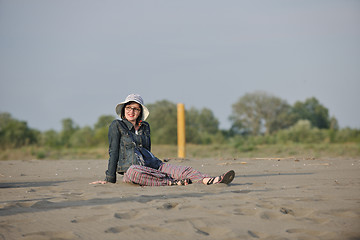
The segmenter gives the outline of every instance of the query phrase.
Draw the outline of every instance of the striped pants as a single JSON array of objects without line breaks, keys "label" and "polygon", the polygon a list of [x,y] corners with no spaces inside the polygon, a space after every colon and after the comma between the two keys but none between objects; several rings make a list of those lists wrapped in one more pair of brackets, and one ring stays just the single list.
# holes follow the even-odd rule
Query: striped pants
[{"label": "striped pants", "polygon": [[158,170],[156,169],[138,165],[133,165],[125,172],[123,180],[125,182],[138,184],[142,186],[164,186],[169,185],[169,182],[173,180],[180,180],[189,179],[193,182],[197,182],[202,181],[203,178],[209,177],[209,175],[200,172],[196,170],[191,167],[185,166],[178,166],[166,163],[163,163]]}]

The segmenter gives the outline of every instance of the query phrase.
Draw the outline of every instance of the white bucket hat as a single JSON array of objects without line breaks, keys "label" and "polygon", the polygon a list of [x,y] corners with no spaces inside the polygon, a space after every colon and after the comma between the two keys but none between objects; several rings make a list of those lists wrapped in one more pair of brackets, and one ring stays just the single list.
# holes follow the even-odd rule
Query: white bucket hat
[{"label": "white bucket hat", "polygon": [[115,109],[118,116],[119,115],[121,118],[121,112],[125,104],[129,102],[135,102],[141,105],[142,107],[142,117],[141,121],[142,119],[144,122],[149,115],[149,111],[145,105],[144,106],[144,102],[142,98],[139,94],[131,94],[126,97],[125,101],[122,102],[118,104],[117,105]]}]

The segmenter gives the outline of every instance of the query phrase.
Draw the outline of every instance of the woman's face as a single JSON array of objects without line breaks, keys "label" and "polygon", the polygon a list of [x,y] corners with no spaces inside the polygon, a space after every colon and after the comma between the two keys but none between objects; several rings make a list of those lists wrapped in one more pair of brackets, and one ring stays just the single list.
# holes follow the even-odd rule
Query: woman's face
[{"label": "woman's face", "polygon": [[141,112],[140,104],[136,103],[132,103],[125,106],[125,112],[124,110],[125,116],[125,118],[130,122],[136,122],[136,120],[139,116]]}]

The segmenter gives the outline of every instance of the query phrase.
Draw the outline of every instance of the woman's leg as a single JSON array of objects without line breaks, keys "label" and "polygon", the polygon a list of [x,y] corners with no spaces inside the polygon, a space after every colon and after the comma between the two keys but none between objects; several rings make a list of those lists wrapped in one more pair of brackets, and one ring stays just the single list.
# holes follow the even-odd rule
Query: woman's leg
[{"label": "woman's leg", "polygon": [[168,183],[172,180],[167,174],[155,169],[143,166],[137,165],[133,165],[129,167],[129,169],[125,172],[124,176],[123,181],[129,183],[134,183],[138,184],[142,186],[165,186],[170,184]]},{"label": "woman's leg", "polygon": [[166,174],[172,178],[178,180],[182,180],[189,179],[193,182],[202,182],[203,179],[209,177],[209,175],[205,174],[202,173],[195,169],[191,167],[185,166],[179,166],[166,163],[165,163],[160,166],[159,171]]},{"label": "woman's leg", "polygon": [[[205,184],[209,184],[224,183],[228,184],[234,179],[235,173],[233,170],[229,171],[221,176],[212,178],[208,175],[200,172],[191,167],[185,166],[179,166],[165,163],[160,166],[159,170],[143,166],[137,165],[133,165],[125,172],[123,180],[125,182],[130,183],[130,182],[138,184],[142,186],[160,186],[173,185],[175,180],[190,180],[193,182],[201,182]],[[179,183],[181,184],[175,182],[175,184],[182,185],[187,185]]]},{"label": "woman's leg", "polygon": [[202,182],[207,185],[215,184],[220,183],[228,184],[232,182],[235,176],[235,172],[232,170],[229,171],[217,177],[208,177],[204,178]]}]

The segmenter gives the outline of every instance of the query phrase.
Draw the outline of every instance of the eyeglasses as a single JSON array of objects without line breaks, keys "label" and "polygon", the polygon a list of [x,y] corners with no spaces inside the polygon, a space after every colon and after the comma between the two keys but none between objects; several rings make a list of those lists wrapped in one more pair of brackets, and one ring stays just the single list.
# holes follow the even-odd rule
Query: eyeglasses
[{"label": "eyeglasses", "polygon": [[128,106],[124,108],[129,112],[131,112],[133,109],[133,111],[138,113],[142,110],[139,108],[137,108]]}]

